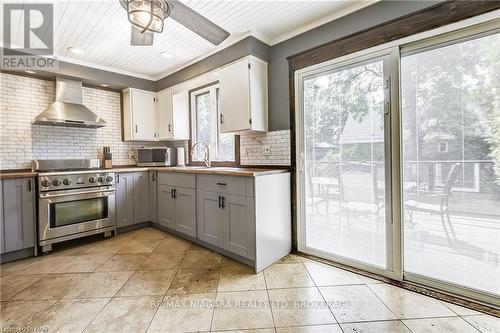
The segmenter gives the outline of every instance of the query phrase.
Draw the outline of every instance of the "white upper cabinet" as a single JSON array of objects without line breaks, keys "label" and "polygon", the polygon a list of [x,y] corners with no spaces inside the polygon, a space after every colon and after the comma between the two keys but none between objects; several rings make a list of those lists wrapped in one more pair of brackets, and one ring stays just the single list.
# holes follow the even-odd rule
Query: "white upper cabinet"
[{"label": "white upper cabinet", "polygon": [[189,140],[189,101],[187,92],[183,93],[173,94],[171,89],[165,89],[157,94],[158,102],[158,140]]},{"label": "white upper cabinet", "polygon": [[159,140],[164,140],[173,139],[173,134],[174,134],[172,122],[173,118],[172,95],[172,91],[169,89],[167,89],[162,91],[157,94],[158,104],[157,102],[158,122],[158,132]]},{"label": "white upper cabinet", "polygon": [[130,88],[127,88],[123,92],[124,124],[124,139],[127,141],[157,141],[157,120],[156,93]]},{"label": "white upper cabinet", "polygon": [[223,133],[244,131],[268,131],[268,86],[267,63],[253,56],[248,56],[221,68],[219,72],[220,100],[220,120],[221,130]]}]

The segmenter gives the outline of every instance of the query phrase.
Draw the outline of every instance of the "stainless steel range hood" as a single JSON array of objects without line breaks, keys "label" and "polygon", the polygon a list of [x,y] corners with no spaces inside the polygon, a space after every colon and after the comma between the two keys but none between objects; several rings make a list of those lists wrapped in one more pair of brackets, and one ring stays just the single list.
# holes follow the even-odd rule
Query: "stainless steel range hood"
[{"label": "stainless steel range hood", "polygon": [[65,78],[58,77],[56,80],[56,101],[34,119],[31,124],[36,125],[66,127],[95,128],[106,126],[106,122],[82,104],[82,82]]}]

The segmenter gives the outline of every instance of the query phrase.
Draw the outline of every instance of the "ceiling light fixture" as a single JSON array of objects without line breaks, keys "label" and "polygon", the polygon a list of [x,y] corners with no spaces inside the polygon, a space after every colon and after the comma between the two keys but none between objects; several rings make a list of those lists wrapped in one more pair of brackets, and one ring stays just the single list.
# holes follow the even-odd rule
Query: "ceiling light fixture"
[{"label": "ceiling light fixture", "polygon": [[161,56],[168,59],[171,58],[175,57],[174,56],[174,55],[166,51],[164,51],[160,53]]},{"label": "ceiling light fixture", "polygon": [[32,70],[26,70],[23,72],[30,74],[35,74],[36,72]]},{"label": "ceiling light fixture", "polygon": [[68,47],[67,49],[70,53],[77,54],[79,55],[84,53],[83,50],[80,49],[75,47]]},{"label": "ceiling light fixture", "polygon": [[121,5],[127,10],[128,18],[129,22],[137,28],[142,33],[147,31],[159,33],[163,32],[164,23],[164,19],[171,15],[171,5],[165,0],[120,0]]},{"label": "ceiling light fixture", "polygon": [[110,85],[106,84],[101,84],[100,86],[104,87],[108,87]]}]

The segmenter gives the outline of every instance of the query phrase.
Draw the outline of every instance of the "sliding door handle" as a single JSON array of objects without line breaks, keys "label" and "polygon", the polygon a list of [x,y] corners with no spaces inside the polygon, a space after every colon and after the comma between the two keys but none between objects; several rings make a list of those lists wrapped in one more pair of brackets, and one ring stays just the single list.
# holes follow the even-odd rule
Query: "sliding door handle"
[{"label": "sliding door handle", "polygon": [[304,155],[303,153],[299,153],[298,155],[299,159],[299,163],[297,164],[299,164],[298,169],[299,172],[303,172],[305,167],[305,160]]}]

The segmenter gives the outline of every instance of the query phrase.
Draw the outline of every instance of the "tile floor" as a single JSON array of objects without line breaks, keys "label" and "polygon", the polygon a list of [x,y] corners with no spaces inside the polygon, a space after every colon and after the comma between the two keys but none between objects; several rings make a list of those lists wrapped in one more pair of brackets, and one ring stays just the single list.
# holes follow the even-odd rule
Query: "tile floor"
[{"label": "tile floor", "polygon": [[500,319],[405,290],[349,272],[293,255],[292,254],[256,275],[251,268],[169,234],[152,228],[145,228],[104,240],[66,247],[44,256],[1,265],[1,331],[80,332],[260,332],[415,332],[500,332]]}]

